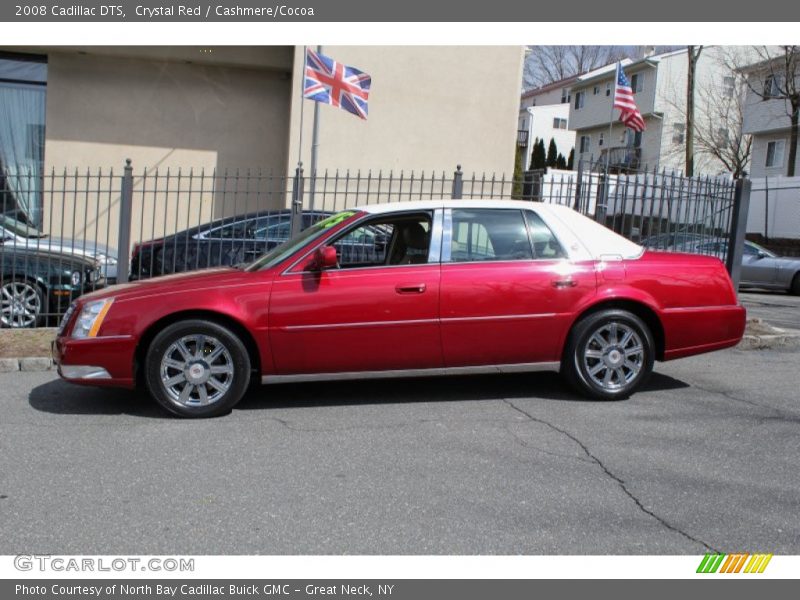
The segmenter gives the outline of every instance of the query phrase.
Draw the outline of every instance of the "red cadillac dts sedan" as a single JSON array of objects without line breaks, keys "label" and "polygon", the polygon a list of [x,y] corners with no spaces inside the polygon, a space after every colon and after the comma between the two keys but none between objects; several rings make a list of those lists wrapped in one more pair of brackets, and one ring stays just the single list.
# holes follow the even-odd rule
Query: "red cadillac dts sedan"
[{"label": "red cadillac dts sedan", "polygon": [[210,417],[228,412],[240,399],[254,377],[263,383],[328,379],[556,370],[586,396],[598,399],[625,398],[644,384],[656,360],[669,360],[733,346],[742,338],[746,318],[721,260],[713,257],[648,251],[566,207],[519,201],[429,201],[367,206],[326,218],[242,268],[214,268],[114,286],[79,298],[64,317],[53,350],[62,378],[80,384],[146,388],[165,409],[182,417]]}]

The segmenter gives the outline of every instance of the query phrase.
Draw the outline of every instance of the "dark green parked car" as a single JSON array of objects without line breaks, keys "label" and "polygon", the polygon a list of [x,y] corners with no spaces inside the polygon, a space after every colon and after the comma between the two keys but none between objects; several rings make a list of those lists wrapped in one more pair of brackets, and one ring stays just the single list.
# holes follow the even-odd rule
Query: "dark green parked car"
[{"label": "dark green parked car", "polygon": [[82,294],[105,286],[99,263],[93,259],[77,255],[29,250],[16,247],[5,247],[0,243],[0,328],[22,328],[48,325],[55,326],[72,301]]}]

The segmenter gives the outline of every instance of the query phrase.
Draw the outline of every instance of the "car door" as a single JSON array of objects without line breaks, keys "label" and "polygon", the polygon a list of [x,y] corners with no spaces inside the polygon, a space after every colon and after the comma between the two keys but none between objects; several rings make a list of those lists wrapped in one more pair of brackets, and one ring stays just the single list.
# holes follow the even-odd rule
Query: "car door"
[{"label": "car door", "polygon": [[454,367],[559,361],[561,344],[570,322],[573,309],[583,295],[596,292],[596,280],[593,264],[570,263],[562,246],[538,214],[533,211],[513,209],[453,209],[445,212],[441,280],[441,329],[445,366]]},{"label": "car door", "polygon": [[[379,216],[362,220],[330,242],[337,250],[341,268],[320,271],[311,269],[310,258],[303,259],[294,267],[275,278],[270,301],[270,338],[277,374],[307,374],[421,369],[442,367],[442,358],[438,319],[439,286],[440,272],[438,243],[431,242],[441,239],[441,214],[435,226],[432,212],[414,212]],[[398,253],[401,244],[401,231],[415,223],[425,231],[414,255],[409,247]]]},{"label": "car door", "polygon": [[743,252],[741,278],[742,283],[754,286],[772,287],[777,284],[778,268],[776,259],[764,252],[759,248],[751,243],[745,242]]}]

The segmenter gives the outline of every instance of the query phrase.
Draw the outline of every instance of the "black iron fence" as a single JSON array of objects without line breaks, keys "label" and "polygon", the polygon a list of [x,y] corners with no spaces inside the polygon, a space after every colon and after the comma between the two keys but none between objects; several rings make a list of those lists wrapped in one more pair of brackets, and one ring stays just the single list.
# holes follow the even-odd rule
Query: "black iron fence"
[{"label": "black iron fence", "polygon": [[[368,204],[444,198],[461,199],[519,199],[567,205],[639,243],[658,250],[699,252],[721,256],[736,277],[736,249],[746,221],[747,183],[721,178],[689,178],[658,171],[621,174],[594,171],[580,164],[577,171],[526,172],[520,180],[497,174],[464,173],[460,166],[449,172],[365,171],[329,170],[309,176],[298,168],[293,175],[251,170],[162,169],[136,171],[130,161],[119,171],[52,171],[27,187],[7,176],[0,180],[0,266],[0,326],[7,327],[54,325],[76,296],[102,286],[187,270],[248,262],[315,221],[340,210]],[[22,198],[20,190],[36,190],[36,194]]]}]

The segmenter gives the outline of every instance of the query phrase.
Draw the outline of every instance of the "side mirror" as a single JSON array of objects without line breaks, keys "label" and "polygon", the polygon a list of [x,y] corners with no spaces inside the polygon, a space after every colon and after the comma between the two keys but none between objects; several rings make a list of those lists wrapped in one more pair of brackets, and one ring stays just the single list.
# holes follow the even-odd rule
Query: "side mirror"
[{"label": "side mirror", "polygon": [[320,271],[337,267],[338,263],[336,249],[332,246],[326,246],[321,247],[316,250],[313,265],[314,269]]},{"label": "side mirror", "polygon": [[762,259],[767,257],[767,255],[764,251],[760,250],[757,253],[757,257],[758,259]]}]

